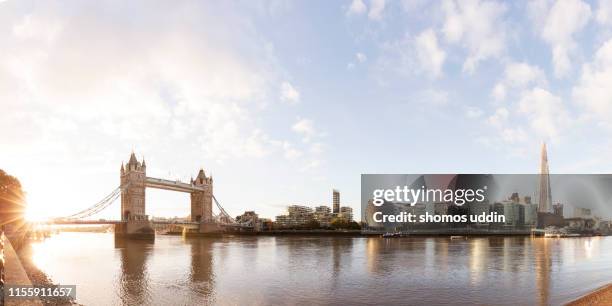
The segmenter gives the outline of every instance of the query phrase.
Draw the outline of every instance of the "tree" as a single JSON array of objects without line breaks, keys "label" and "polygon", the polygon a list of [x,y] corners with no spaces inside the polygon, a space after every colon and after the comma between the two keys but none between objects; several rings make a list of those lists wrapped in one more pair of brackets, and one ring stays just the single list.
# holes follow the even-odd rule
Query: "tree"
[{"label": "tree", "polygon": [[360,230],[362,227],[358,222],[352,221],[350,222],[349,223],[347,228],[353,230]]},{"label": "tree", "polygon": [[331,221],[330,226],[335,229],[342,229],[357,230],[361,229],[361,228],[360,224],[354,221],[349,221],[343,218],[335,218]]},{"label": "tree", "polygon": [[348,226],[348,222],[343,218],[335,218],[330,222],[330,226],[335,229],[346,229]]},{"label": "tree", "polygon": [[22,190],[21,185],[18,179],[6,173],[4,170],[0,169],[0,224],[3,225],[15,222],[19,222],[23,221],[24,209],[24,193]]},{"label": "tree", "polygon": [[319,229],[321,227],[319,222],[315,220],[312,220],[308,222],[304,225],[305,230],[306,229]]}]

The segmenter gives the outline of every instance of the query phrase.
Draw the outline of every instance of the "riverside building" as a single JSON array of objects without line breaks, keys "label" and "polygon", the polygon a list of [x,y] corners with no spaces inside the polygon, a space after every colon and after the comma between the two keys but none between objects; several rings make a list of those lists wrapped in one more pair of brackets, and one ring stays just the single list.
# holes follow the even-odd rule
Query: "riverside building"
[{"label": "riverside building", "polygon": [[334,215],[338,215],[340,212],[340,194],[339,190],[333,189],[332,197],[333,213]]},{"label": "riverside building", "polygon": [[346,220],[344,221],[352,222],[353,220],[353,209],[350,207],[346,207],[346,206],[340,208],[340,212],[338,216],[340,218]]},{"label": "riverside building", "polygon": [[287,215],[282,215],[276,216],[276,224],[278,227],[285,228],[297,227],[305,225],[310,222],[314,220],[314,213],[312,208],[310,207],[298,205],[289,205],[287,211]]},{"label": "riverside building", "polygon": [[323,205],[315,208],[314,217],[315,220],[323,227],[329,227],[331,223],[332,217],[331,208],[327,206]]}]

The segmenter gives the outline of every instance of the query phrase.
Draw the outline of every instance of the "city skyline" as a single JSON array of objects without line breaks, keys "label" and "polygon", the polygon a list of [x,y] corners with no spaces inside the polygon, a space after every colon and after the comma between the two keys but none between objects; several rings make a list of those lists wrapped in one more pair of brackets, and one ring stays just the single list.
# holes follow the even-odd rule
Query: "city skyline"
[{"label": "city skyline", "polygon": [[[361,173],[537,173],[539,143],[546,141],[553,156],[554,173],[603,173],[612,171],[605,157],[612,152],[610,121],[612,92],[608,84],[612,70],[612,8],[604,1],[525,2],[477,1],[410,2],[364,1],[340,1],[333,6],[292,2],[182,2],[178,4],[148,3],[146,12],[134,5],[114,6],[108,2],[29,5],[28,1],[0,1],[0,31],[6,39],[0,42],[0,120],[3,169],[22,180],[32,210],[50,215],[65,215],[91,205],[117,185],[117,167],[131,150],[146,157],[151,175],[188,181],[201,168],[215,176],[217,197],[233,216],[252,208],[264,216],[275,216],[293,203],[315,206],[328,203],[331,188],[342,190],[342,200],[359,214],[359,182]],[[189,200],[184,196],[154,190],[150,206],[152,215],[169,217],[189,214]],[[118,205],[113,213],[99,217],[113,218],[120,209]]]}]

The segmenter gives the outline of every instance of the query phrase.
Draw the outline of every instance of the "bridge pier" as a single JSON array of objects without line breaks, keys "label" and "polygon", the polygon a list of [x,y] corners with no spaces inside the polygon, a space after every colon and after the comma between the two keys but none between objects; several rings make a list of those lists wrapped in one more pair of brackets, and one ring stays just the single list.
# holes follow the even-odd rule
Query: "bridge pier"
[{"label": "bridge pier", "polygon": [[221,233],[225,231],[218,223],[214,222],[203,222],[201,223],[200,223],[198,232],[201,234],[214,234]]},{"label": "bridge pier", "polygon": [[152,225],[151,221],[147,220],[128,220],[130,221],[120,223],[115,225],[115,237],[118,238],[142,239],[149,240],[155,240],[155,232]]}]

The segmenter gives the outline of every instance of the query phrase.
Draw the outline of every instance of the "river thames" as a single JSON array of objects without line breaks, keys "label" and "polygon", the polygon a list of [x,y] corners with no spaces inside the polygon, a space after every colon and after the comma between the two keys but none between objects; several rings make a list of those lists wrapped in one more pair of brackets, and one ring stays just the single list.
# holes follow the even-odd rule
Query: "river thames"
[{"label": "river thames", "polygon": [[416,304],[559,305],[574,299],[612,281],[612,237],[550,239],[522,237],[475,237],[464,240],[451,240],[447,238],[353,238],[349,237],[245,236],[218,238],[188,238],[158,235],[154,243],[132,240],[115,240],[112,233],[61,233],[32,244],[34,263],[56,283],[77,286],[77,302],[86,305],[140,305],[145,304],[168,305],[203,304],[237,305],[354,304]]}]

